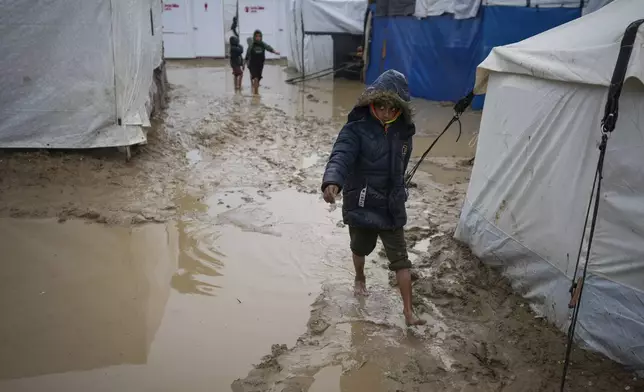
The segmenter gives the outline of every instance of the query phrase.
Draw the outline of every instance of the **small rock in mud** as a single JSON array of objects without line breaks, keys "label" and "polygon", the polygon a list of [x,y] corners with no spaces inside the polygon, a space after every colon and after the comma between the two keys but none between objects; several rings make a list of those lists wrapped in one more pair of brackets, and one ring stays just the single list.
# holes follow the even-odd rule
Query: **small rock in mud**
[{"label": "small rock in mud", "polygon": [[309,329],[312,335],[320,335],[322,334],[329,328],[330,324],[325,320],[321,318],[311,318],[308,324]]},{"label": "small rock in mud", "polygon": [[257,194],[269,200],[272,198],[272,197],[268,195],[262,190],[257,190]]},{"label": "small rock in mud", "polygon": [[271,347],[271,354],[266,356],[262,358],[262,362],[255,367],[258,369],[266,369],[270,368],[275,369],[282,369],[278,362],[277,358],[288,350],[287,346],[284,344],[273,344]]},{"label": "small rock in mud", "polygon": [[80,214],[79,217],[82,218],[90,220],[95,220],[99,218],[101,214],[95,211],[87,211],[87,212]]}]

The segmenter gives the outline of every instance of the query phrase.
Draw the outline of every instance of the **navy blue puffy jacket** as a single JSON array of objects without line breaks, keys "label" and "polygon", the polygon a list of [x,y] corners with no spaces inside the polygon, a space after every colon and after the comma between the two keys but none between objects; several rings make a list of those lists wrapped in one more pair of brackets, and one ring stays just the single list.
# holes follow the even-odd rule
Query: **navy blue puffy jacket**
[{"label": "navy blue puffy jacket", "polygon": [[[360,97],[357,104],[348,116],[348,121],[338,135],[324,173],[322,191],[329,185],[336,185],[343,190],[343,221],[350,226],[383,230],[390,230],[403,227],[407,220],[405,205],[407,198],[407,191],[404,185],[404,178],[412,148],[412,140],[415,130],[409,105],[410,98],[407,81],[404,75],[394,70],[390,70],[383,73]],[[386,129],[378,119],[371,115],[369,104],[376,101],[394,103],[403,109],[403,114]]]}]

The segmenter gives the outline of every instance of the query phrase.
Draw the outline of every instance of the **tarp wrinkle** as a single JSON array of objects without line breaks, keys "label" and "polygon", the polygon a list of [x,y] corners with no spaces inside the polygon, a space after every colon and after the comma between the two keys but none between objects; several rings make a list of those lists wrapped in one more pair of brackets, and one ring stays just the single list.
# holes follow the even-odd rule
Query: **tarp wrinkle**
[{"label": "tarp wrinkle", "polygon": [[[4,0],[0,17],[0,67],[3,71],[0,75],[0,148],[84,148],[122,146],[143,142],[146,138],[139,125],[149,123],[149,101],[153,70],[162,64],[161,2],[157,0],[89,1],[80,0],[50,1],[40,0],[26,8],[22,0]],[[122,126],[117,126],[118,118],[122,119]]]},{"label": "tarp wrinkle", "polygon": [[[501,267],[515,289],[532,301],[532,307],[565,331],[569,321],[569,291],[598,159],[601,119],[606,102],[607,84],[612,75],[624,30],[633,20],[644,18],[644,2],[637,0],[618,0],[593,13],[518,43],[495,48],[479,68],[476,85],[486,86],[487,96],[479,133],[475,163],[455,237],[471,246],[473,253],[485,262]],[[579,317],[577,336],[585,346],[631,367],[644,370],[644,216],[644,129],[641,115],[644,111],[644,85],[642,81],[644,34],[637,36],[620,100],[619,121],[607,148],[598,218]],[[587,227],[582,255],[589,245]],[[587,263],[582,256],[581,268]]]}]

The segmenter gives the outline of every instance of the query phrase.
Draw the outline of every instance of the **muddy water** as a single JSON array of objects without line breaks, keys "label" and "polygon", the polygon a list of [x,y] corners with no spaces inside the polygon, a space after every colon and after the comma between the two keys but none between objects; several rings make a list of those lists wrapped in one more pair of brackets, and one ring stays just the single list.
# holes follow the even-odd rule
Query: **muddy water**
[{"label": "muddy water", "polygon": [[[189,384],[191,390],[229,390],[231,381],[242,375],[265,353],[269,341],[291,343],[305,331],[309,305],[315,297],[321,281],[334,273],[346,275],[341,266],[335,265],[342,258],[332,249],[340,249],[337,223],[339,210],[331,213],[318,197],[287,190],[258,196],[257,189],[230,189],[201,200],[186,195],[177,201],[184,219],[161,225],[147,225],[135,228],[109,227],[77,221],[31,220],[5,219],[0,222],[0,248],[12,250],[5,257],[13,262],[6,265],[0,274],[0,311],[6,321],[0,324],[0,390],[15,391],[47,390],[52,391],[86,390],[111,391],[119,385],[128,390],[182,390]],[[259,200],[249,204],[251,195]]]},{"label": "muddy water", "polygon": [[[373,294],[365,304],[353,299],[346,229],[340,223],[340,209],[326,207],[317,193],[319,177],[334,135],[362,89],[360,83],[319,80],[295,87],[282,82],[290,76],[279,66],[267,66],[260,98],[234,93],[232,75],[221,61],[171,65],[169,77],[174,88],[164,127],[184,148],[176,161],[167,161],[168,154],[149,155],[161,161],[162,170],[185,164],[188,170],[178,172],[180,188],[172,193],[173,203],[162,208],[175,216],[166,223],[137,226],[106,226],[72,219],[60,224],[57,219],[0,219],[0,248],[9,249],[0,276],[0,347],[0,391],[131,391],[228,391],[233,380],[247,375],[276,342],[292,346],[307,329],[310,306],[323,289],[341,308],[331,310],[337,344],[351,353],[336,358],[337,350],[314,350],[305,382],[312,388],[355,392],[389,390],[390,386],[382,376],[393,363],[404,363],[408,350],[424,346],[404,335],[399,297],[389,285],[383,258],[376,258],[367,267]],[[110,204],[98,183],[113,182],[116,195],[121,192],[120,168],[111,168],[109,181],[91,181],[91,172],[103,172],[103,161],[98,168],[83,172],[92,193],[38,187],[37,199],[50,200],[55,193],[80,198],[77,209],[82,212],[90,205],[102,213],[130,209],[140,216],[140,210],[124,203]],[[449,119],[450,109],[416,100],[420,131],[415,151],[419,151]],[[159,203],[144,203],[165,192],[164,183],[155,183],[155,192],[137,198],[146,216],[158,217]],[[436,146],[435,153],[449,158],[451,146]],[[293,116],[313,117],[319,120],[293,120]],[[368,361],[373,356],[391,359],[387,361]],[[445,171],[450,165],[430,162]],[[290,367],[296,367],[300,357],[293,357]]]},{"label": "muddy water", "polygon": [[[457,130],[450,130],[437,141],[426,158],[419,167],[419,170],[430,174],[433,181],[439,184],[448,185],[467,183],[469,179],[471,168],[466,162],[475,155],[475,145],[471,142],[471,135],[463,135],[457,139]],[[414,138],[414,147],[412,151],[412,157],[411,164],[413,165],[431,145],[436,140],[436,136],[418,136]]]},{"label": "muddy water", "polygon": [[[323,118],[341,118],[347,115],[353,106],[358,95],[364,87],[360,82],[344,80],[340,83],[335,83],[329,78],[308,81],[302,84],[289,84],[284,81],[297,75],[287,72],[283,65],[270,64],[265,67],[260,92],[262,97],[252,97],[249,79],[245,74],[242,93],[235,93],[233,76],[226,62],[219,60],[201,60],[197,69],[193,61],[185,62],[173,62],[173,83],[184,85],[190,85],[194,92],[194,88],[201,89],[217,88],[217,94],[226,96],[233,100],[251,99],[254,104],[262,104],[277,108],[292,116],[313,116]],[[206,95],[212,95],[212,91],[207,91]]]},{"label": "muddy water", "polygon": [[[172,68],[172,83],[190,87],[192,95],[204,97],[222,96],[229,97],[232,101],[240,103],[245,99],[249,99],[256,104],[263,104],[283,110],[287,115],[304,116],[313,116],[325,119],[332,118],[342,120],[348,115],[365,86],[360,82],[341,79],[335,80],[329,77],[311,80],[302,83],[292,84],[285,83],[285,81],[298,75],[286,69],[283,64],[270,64],[265,67],[260,92],[262,97],[252,97],[250,89],[250,83],[247,75],[244,76],[242,93],[235,93],[234,80],[226,61],[218,60],[200,60],[196,61],[176,61],[169,64]],[[452,103],[445,104],[413,98],[412,101],[417,129],[419,136],[431,136],[440,133],[453,116]],[[481,112],[466,112],[461,118],[464,134],[463,138],[469,143],[474,131],[478,130]],[[197,100],[201,109],[211,109],[203,101]],[[212,93],[216,88],[216,94]]]}]

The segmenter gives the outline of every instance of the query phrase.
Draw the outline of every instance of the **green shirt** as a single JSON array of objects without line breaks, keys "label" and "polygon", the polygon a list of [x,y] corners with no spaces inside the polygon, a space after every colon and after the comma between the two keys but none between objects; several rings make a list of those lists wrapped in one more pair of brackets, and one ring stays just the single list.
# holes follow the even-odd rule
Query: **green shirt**
[{"label": "green shirt", "polygon": [[266,50],[272,53],[275,53],[275,50],[271,46],[266,43],[262,41],[254,41],[249,38],[249,46],[246,55],[246,61],[248,62],[253,55],[264,55]]}]

